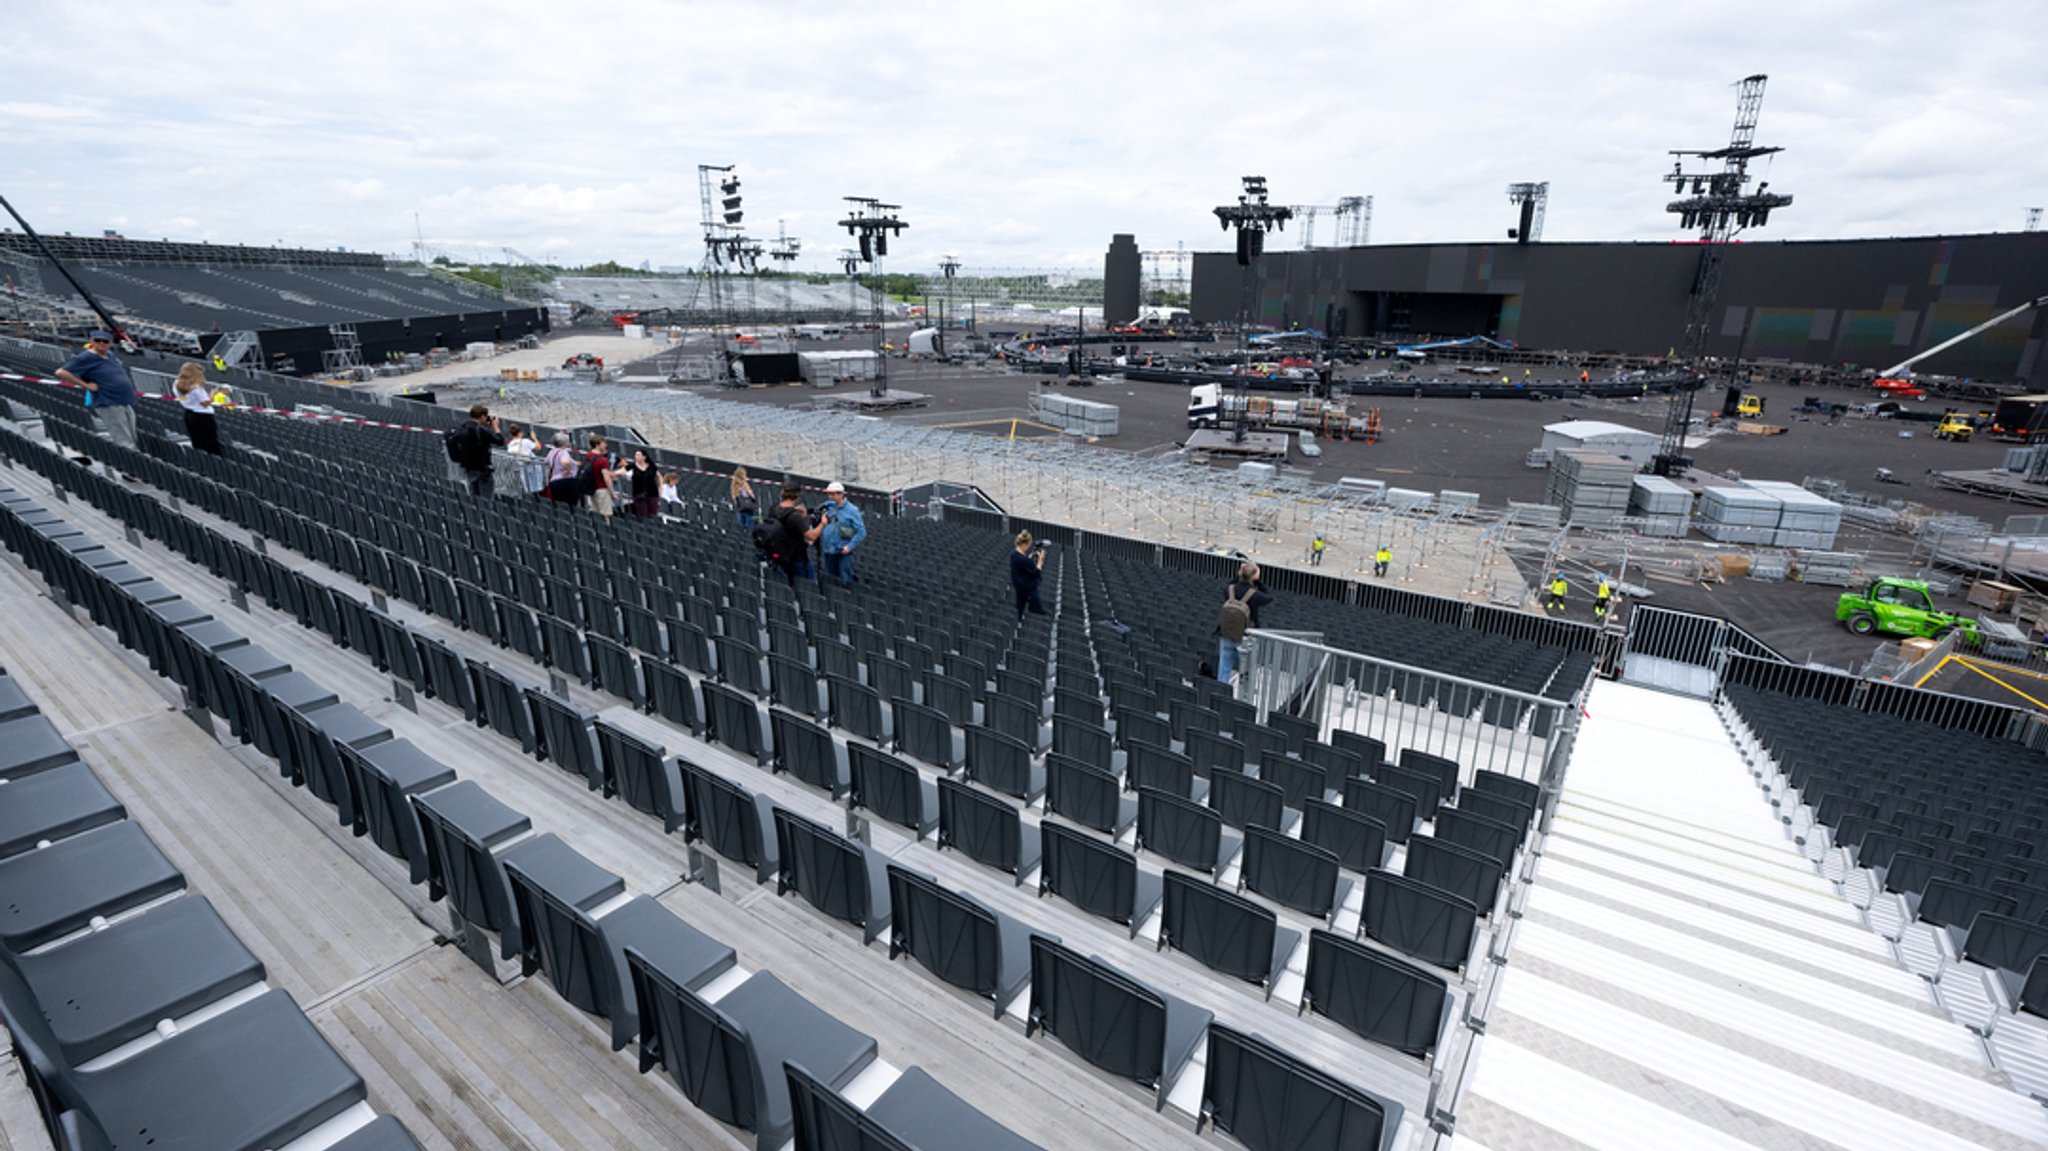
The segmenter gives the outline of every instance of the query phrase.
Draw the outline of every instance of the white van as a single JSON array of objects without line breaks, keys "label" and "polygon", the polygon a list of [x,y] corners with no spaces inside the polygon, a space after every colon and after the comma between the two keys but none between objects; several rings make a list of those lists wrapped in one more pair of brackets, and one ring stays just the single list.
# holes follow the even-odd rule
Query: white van
[{"label": "white van", "polygon": [[1313,459],[1320,458],[1322,454],[1322,450],[1313,431],[1308,429],[1301,429],[1297,437],[1297,447],[1302,456]]}]

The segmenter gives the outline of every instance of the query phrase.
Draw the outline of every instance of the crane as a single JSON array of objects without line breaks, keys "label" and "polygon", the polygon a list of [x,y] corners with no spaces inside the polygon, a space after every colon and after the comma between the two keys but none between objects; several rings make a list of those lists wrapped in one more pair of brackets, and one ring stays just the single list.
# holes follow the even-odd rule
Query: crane
[{"label": "crane", "polygon": [[2048,308],[2048,295],[2021,304],[1882,371],[1879,377],[1893,377],[1919,362],[2015,317],[2036,308]]}]

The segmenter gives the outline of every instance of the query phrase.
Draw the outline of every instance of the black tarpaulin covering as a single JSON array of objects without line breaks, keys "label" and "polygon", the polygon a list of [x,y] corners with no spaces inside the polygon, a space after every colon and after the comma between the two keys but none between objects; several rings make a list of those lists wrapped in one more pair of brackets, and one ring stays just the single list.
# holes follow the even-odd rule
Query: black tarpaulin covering
[{"label": "black tarpaulin covering", "polygon": [[1534,782],[1523,780],[1497,772],[1482,769],[1475,771],[1471,788],[1517,802],[1533,816],[1540,802],[1540,788]]},{"label": "black tarpaulin covering", "polygon": [[891,959],[906,952],[944,982],[989,998],[999,993],[1002,960],[1000,934],[993,914],[973,901],[939,886],[931,877],[894,865],[887,866],[893,916],[890,943]]},{"label": "black tarpaulin covering", "polygon": [[1243,772],[1247,761],[1243,744],[1211,732],[1192,729],[1187,732],[1184,745],[1196,771],[1206,776],[1215,771]]},{"label": "black tarpaulin covering", "polygon": [[1138,843],[1142,849],[1154,852],[1176,863],[1205,872],[1214,872],[1220,864],[1222,819],[1215,812],[1176,795],[1150,788],[1139,788]]},{"label": "black tarpaulin covering", "polygon": [[1084,762],[1055,752],[1046,757],[1046,809],[1091,829],[1112,834],[1119,830],[1126,817],[1120,782],[1109,773],[1090,766]]},{"label": "black tarpaulin covering", "polygon": [[1439,799],[1447,800],[1458,794],[1461,766],[1453,759],[1410,748],[1400,752],[1398,763],[1401,768],[1434,777],[1437,782]]},{"label": "black tarpaulin covering", "polygon": [[919,1067],[909,1067],[864,1112],[794,1062],[785,1064],[794,1112],[796,1151],[937,1151],[948,1147],[980,1151],[1041,1151],[1040,1147],[1015,1135],[952,1093]]},{"label": "black tarpaulin covering", "polygon": [[1300,839],[1334,853],[1343,868],[1362,873],[1385,864],[1387,832],[1384,824],[1366,814],[1317,800],[1309,800],[1303,806]]},{"label": "black tarpaulin covering", "polygon": [[1440,783],[1434,775],[1417,772],[1391,765],[1381,764],[1373,769],[1372,776],[1375,781],[1408,793],[1416,797],[1418,811],[1425,812],[1434,810],[1442,800]]},{"label": "black tarpaulin covering", "polygon": [[965,778],[1004,794],[1027,799],[1035,798],[1040,789],[1033,777],[1030,746],[987,727],[975,726],[965,730],[966,753]]},{"label": "black tarpaulin covering", "polygon": [[1324,769],[1289,755],[1269,753],[1261,760],[1260,778],[1281,788],[1286,806],[1298,808],[1309,798],[1323,799],[1327,783],[1327,775]]},{"label": "black tarpaulin covering", "polygon": [[1500,796],[1488,794],[1468,787],[1460,793],[1457,802],[1458,809],[1525,831],[1531,822],[1531,813],[1519,802]]},{"label": "black tarpaulin covering", "polygon": [[1496,862],[1472,850],[1428,836],[1417,835],[1410,838],[1403,868],[1403,876],[1453,894],[1469,902],[1476,908],[1493,908],[1503,873]]},{"label": "black tarpaulin covering", "polygon": [[1368,771],[1386,760],[1386,745],[1383,741],[1346,730],[1333,730],[1329,741],[1336,748],[1349,751],[1359,757]]},{"label": "black tarpaulin covering", "polygon": [[1412,794],[1362,779],[1354,778],[1345,782],[1343,806],[1348,810],[1356,811],[1378,821],[1385,829],[1387,838],[1396,844],[1405,843],[1414,830],[1417,807]]},{"label": "black tarpaulin covering", "polygon": [[896,757],[850,740],[847,746],[851,778],[850,793],[852,806],[874,812],[881,819],[911,829],[921,837],[936,818],[936,811],[927,812],[923,779],[916,767]]},{"label": "black tarpaulin covering", "polygon": [[727,686],[707,680],[699,685],[704,697],[709,740],[724,745],[736,753],[752,758],[758,763],[765,760],[758,713],[753,700]]},{"label": "black tarpaulin covering", "polygon": [[1320,929],[1311,932],[1303,1000],[1304,1008],[1325,1016],[1368,1041],[1426,1059],[1439,1040],[1449,993],[1444,979],[1353,941]]},{"label": "black tarpaulin covering", "polygon": [[702,730],[691,679],[680,667],[652,658],[641,661],[654,713],[662,718],[685,727],[695,735]]},{"label": "black tarpaulin covering", "polygon": [[1110,734],[1100,727],[1056,714],[1053,721],[1053,753],[1070,756],[1079,761],[1104,771],[1109,770],[1113,761],[1113,744]]},{"label": "black tarpaulin covering", "polygon": [[[1285,956],[1275,951],[1280,930],[1273,911],[1210,883],[1173,871],[1165,874],[1160,944],[1183,952],[1213,970],[1268,988]],[[1298,934],[1289,930],[1285,934],[1298,942]]]},{"label": "black tarpaulin covering", "polygon": [[882,857],[816,823],[778,807],[773,812],[781,867],[777,881],[778,895],[794,890],[820,912],[862,928],[865,943],[873,941],[887,925],[890,917],[888,895]]},{"label": "black tarpaulin covering", "polygon": [[1164,1095],[1168,1083],[1166,1002],[1159,994],[1107,966],[1035,935],[1031,942],[1031,977],[1028,1033],[1044,1029],[1087,1062],[1109,1074],[1133,1080]]},{"label": "black tarpaulin covering", "polygon": [[1128,774],[1132,786],[1137,788],[1152,787],[1184,798],[1193,797],[1195,775],[1192,762],[1186,757],[1146,742],[1128,739],[1124,741],[1128,755]]},{"label": "black tarpaulin covering", "polygon": [[1129,926],[1135,916],[1139,873],[1135,856],[1073,829],[1046,819],[1039,826],[1042,847],[1039,892],[1057,895],[1088,913]]},{"label": "black tarpaulin covering", "polygon": [[1918,908],[1918,919],[1939,926],[1966,929],[1979,914],[2008,915],[2015,909],[2016,900],[1993,891],[1943,879],[1928,881]]},{"label": "black tarpaulin covering", "polygon": [[1936,879],[1959,881],[1967,878],[1968,870],[1965,866],[1934,859],[1926,855],[1911,851],[1899,851],[1893,854],[1884,877],[1884,890],[1904,894],[1920,894]]},{"label": "black tarpaulin covering", "polygon": [[685,764],[682,771],[691,797],[690,808],[695,838],[701,838],[713,851],[729,859],[754,866],[761,883],[774,874],[776,859],[764,804],[753,793],[719,775],[692,764]]},{"label": "black tarpaulin covering", "polygon": [[2019,998],[2018,1008],[2034,1015],[2048,1018],[2048,959],[2036,959],[2029,970]]},{"label": "black tarpaulin covering", "polygon": [[1339,879],[1339,862],[1333,853],[1288,837],[1267,827],[1253,826],[1246,829],[1244,859],[1241,874],[1242,885],[1287,907],[1321,918],[1328,918],[1334,911]]},{"label": "black tarpaulin covering", "polygon": [[1026,867],[1023,856],[1021,831],[1018,812],[1014,807],[955,780],[943,778],[938,781],[940,812],[939,846],[956,848],[977,862],[1019,876]]},{"label": "black tarpaulin covering", "polygon": [[1407,955],[1453,970],[1461,969],[1470,955],[1478,913],[1471,903],[1439,889],[1382,869],[1368,874],[1361,927],[1365,934]]},{"label": "black tarpaulin covering", "polygon": [[1255,827],[1279,828],[1284,817],[1285,796],[1279,785],[1234,772],[1218,772],[1211,778],[1209,802],[1225,824],[1240,829]]},{"label": "black tarpaulin covering", "polygon": [[1145,743],[1161,749],[1170,746],[1172,735],[1170,725],[1155,715],[1139,712],[1129,708],[1119,708],[1116,713],[1117,723],[1116,742],[1128,750],[1135,743]]},{"label": "black tarpaulin covering", "polygon": [[881,698],[875,691],[842,676],[827,675],[828,715],[833,725],[861,738],[880,741],[885,733]]},{"label": "black tarpaulin covering", "polygon": [[2000,914],[1980,914],[1971,924],[1963,948],[1963,957],[1987,967],[2025,974],[2038,957],[2048,953],[2048,924],[2033,924]]},{"label": "black tarpaulin covering", "polygon": [[612,789],[636,810],[661,818],[666,832],[673,832],[685,824],[687,811],[678,768],[668,760],[663,749],[599,720],[594,726],[606,778]]},{"label": "black tarpaulin covering", "polygon": [[521,687],[494,667],[478,666],[479,679],[482,689],[482,705],[486,721],[492,730],[505,737],[519,740],[524,754],[533,755],[537,748],[531,708]]},{"label": "black tarpaulin covering", "polygon": [[537,969],[545,971],[551,983],[565,1000],[587,1013],[604,1014],[607,1008],[604,985],[608,964],[597,930],[587,911],[624,892],[623,880],[582,857],[550,833],[519,845],[507,854],[506,867],[524,938],[520,956],[523,974],[530,976]]},{"label": "black tarpaulin covering", "polygon": [[1504,872],[1512,868],[1515,853],[1521,841],[1521,831],[1512,826],[1446,806],[1437,810],[1433,823],[1435,837],[1445,841],[1469,849],[1496,861]]},{"label": "black tarpaulin covering", "polygon": [[899,698],[891,701],[891,710],[896,741],[901,752],[931,765],[949,770],[955,765],[951,722],[943,713],[911,702],[907,699]]},{"label": "black tarpaulin covering", "polygon": [[1312,1068],[1259,1037],[1211,1025],[1200,1115],[1253,1151],[1384,1151],[1400,1127],[1401,1108]]},{"label": "black tarpaulin covering", "polygon": [[779,708],[769,711],[777,765],[795,778],[838,799],[846,792],[847,782],[841,774],[831,734],[821,727]]}]

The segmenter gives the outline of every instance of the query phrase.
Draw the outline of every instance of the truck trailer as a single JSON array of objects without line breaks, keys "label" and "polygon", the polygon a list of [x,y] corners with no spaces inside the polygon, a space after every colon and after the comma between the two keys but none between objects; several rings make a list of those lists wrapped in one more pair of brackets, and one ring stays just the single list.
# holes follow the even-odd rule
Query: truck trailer
[{"label": "truck trailer", "polygon": [[1992,439],[2025,444],[2048,442],[2048,394],[2034,394],[2003,399],[1999,401],[1993,413],[1987,433]]}]

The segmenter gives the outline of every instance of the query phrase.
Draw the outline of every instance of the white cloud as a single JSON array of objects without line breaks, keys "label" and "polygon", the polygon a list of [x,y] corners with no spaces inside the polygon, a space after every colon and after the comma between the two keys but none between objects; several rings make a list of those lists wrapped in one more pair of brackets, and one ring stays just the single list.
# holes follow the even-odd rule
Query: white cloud
[{"label": "white cloud", "polygon": [[[1142,248],[1221,248],[1210,207],[1233,197],[1241,174],[1264,173],[1282,202],[1332,204],[1342,195],[1372,194],[1376,242],[1501,239],[1512,220],[1506,183],[1550,180],[1550,239],[1664,239],[1676,233],[1663,211],[1666,150],[1726,142],[1740,76],[1771,73],[1758,139],[1788,149],[1769,164],[1773,185],[1798,197],[1767,233],[1785,238],[2017,228],[2023,206],[2048,200],[2048,78],[2038,69],[2038,6],[2021,0],[1718,1],[1654,7],[1620,0],[1490,1],[1417,7],[1186,0],[1171,7],[1057,0],[1028,3],[617,0],[599,9],[534,0],[501,0],[487,18],[446,0],[359,0],[347,9],[225,0],[203,6],[49,0],[10,14],[11,92],[0,108],[0,147],[10,195],[40,228],[92,235],[118,217],[203,238],[404,251],[419,224],[431,240],[573,259],[686,264],[699,258],[697,164],[738,164],[752,232],[772,237],[778,219],[805,241],[805,264],[826,269],[844,244],[842,195],[865,194],[900,203],[911,227],[892,247],[891,269],[929,268],[947,251],[981,267],[1097,266],[1112,232],[1135,232]],[[74,46],[90,42],[121,54],[120,67],[80,68]]]}]

